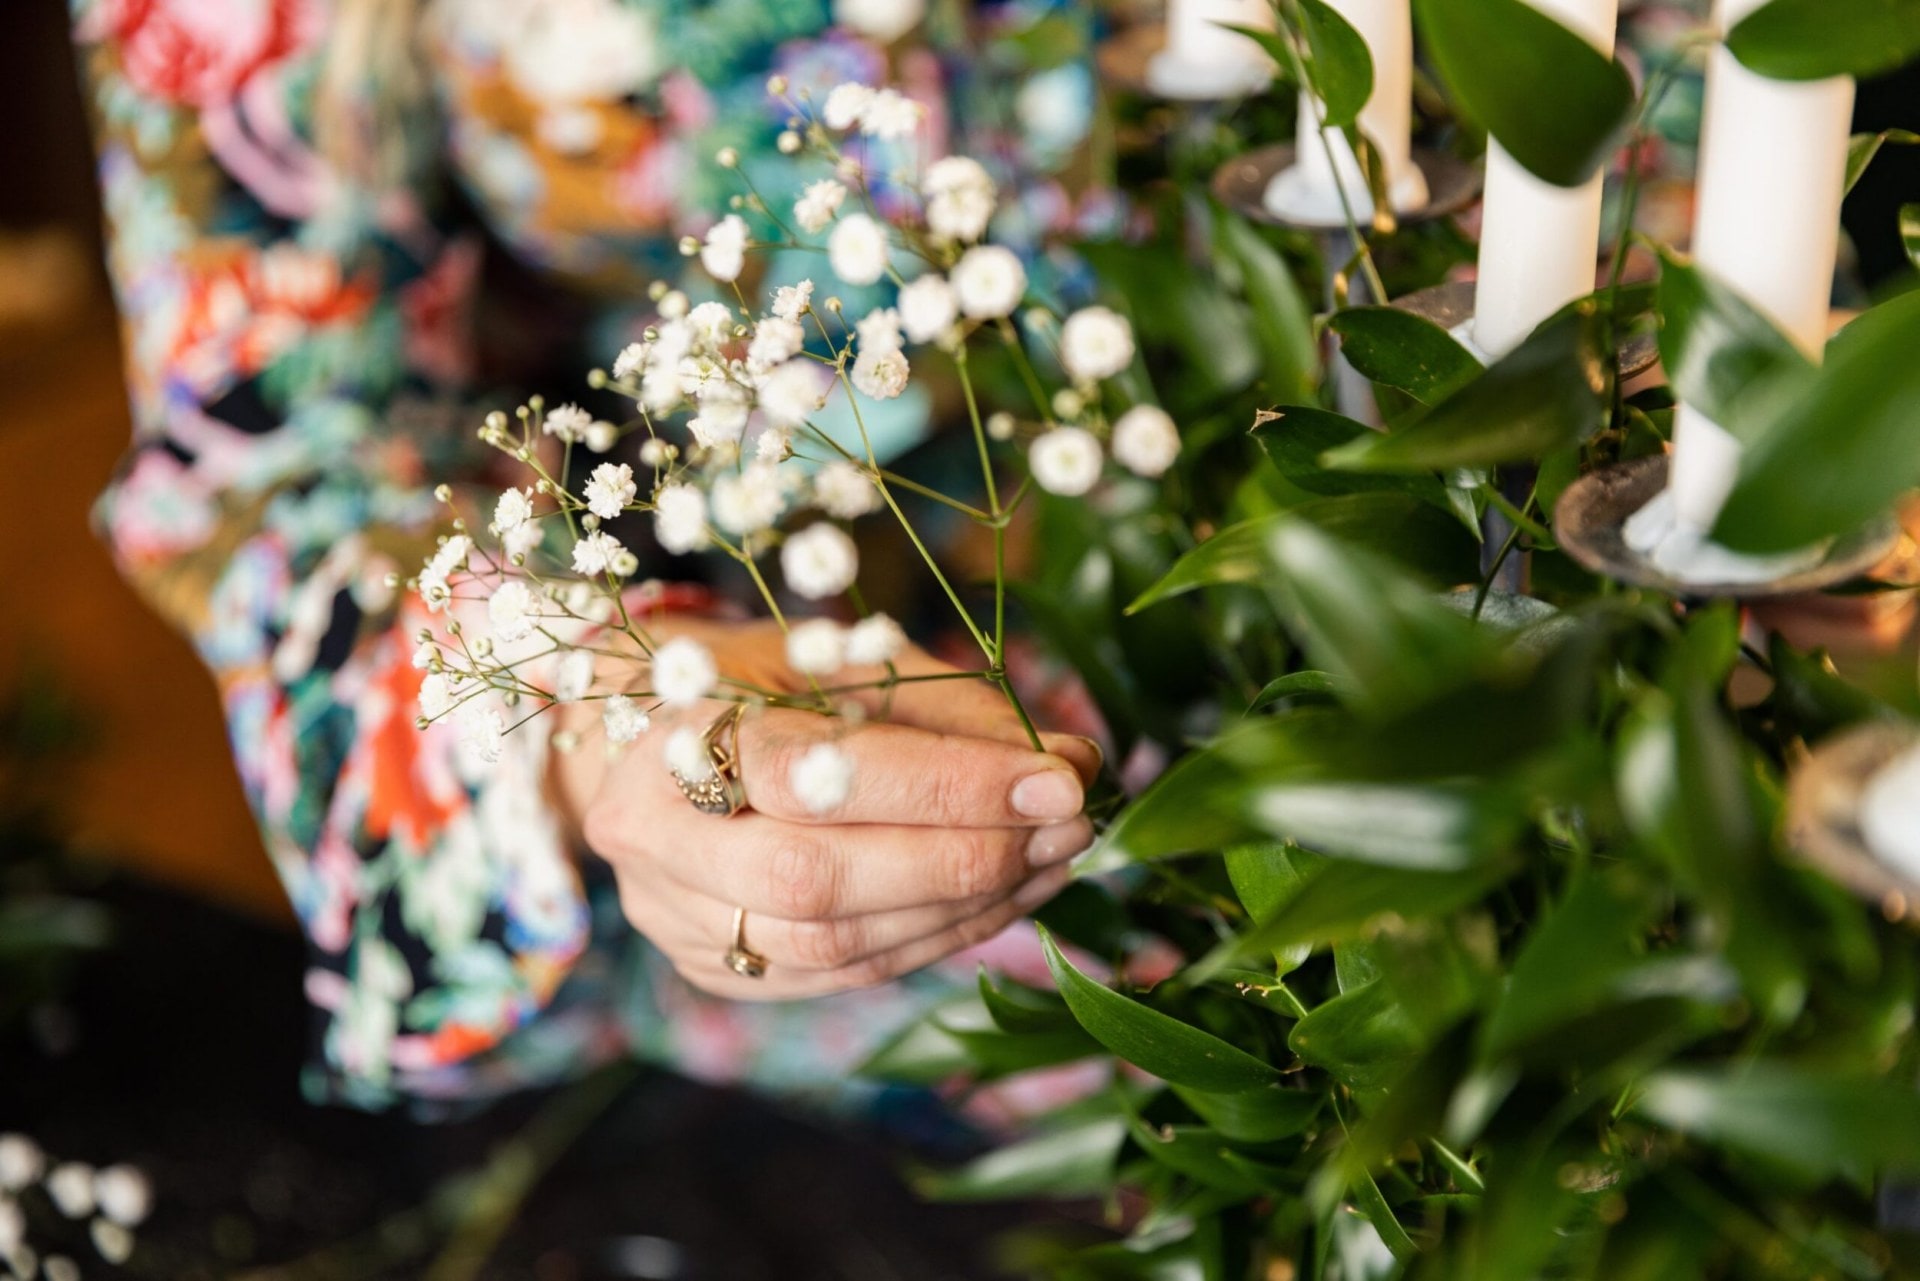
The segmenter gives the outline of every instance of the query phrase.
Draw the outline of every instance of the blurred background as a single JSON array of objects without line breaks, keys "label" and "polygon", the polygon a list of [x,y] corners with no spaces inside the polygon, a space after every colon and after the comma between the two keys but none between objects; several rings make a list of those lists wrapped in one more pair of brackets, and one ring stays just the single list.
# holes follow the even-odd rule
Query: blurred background
[{"label": "blurred background", "polygon": [[[62,0],[7,0],[0,14],[0,273],[0,529],[12,554],[0,558],[0,1134],[27,1135],[47,1162],[135,1166],[153,1192],[124,1263],[118,1243],[28,1197],[24,1235],[45,1277],[474,1278],[956,1279],[999,1274],[988,1257],[998,1230],[1025,1221],[1020,1213],[920,1206],[899,1177],[898,1147],[784,1116],[744,1098],[625,1068],[450,1125],[308,1108],[297,1091],[306,1030],[301,945],[234,778],[211,682],[186,645],[123,586],[87,518],[130,434],[115,320],[102,266],[92,161]],[[20,1229],[0,1212],[0,1276]],[[0,1211],[5,1199],[13,1148],[0,1155]]]},{"label": "blurred background", "polygon": [[[234,779],[211,682],[186,646],[124,587],[88,525],[88,511],[130,435],[116,326],[102,269],[92,163],[61,0],[6,0],[0,26],[0,324],[0,710],[0,1134],[25,1133],[53,1160],[137,1166],[154,1191],[130,1257],[90,1236],[86,1220],[41,1212],[29,1234],[50,1281],[80,1276],[312,1278],[755,1278],[937,1281],[1004,1274],[1006,1230],[1076,1225],[1035,1210],[924,1206],[901,1180],[898,1146],[785,1116],[749,1100],[626,1068],[465,1121],[428,1127],[304,1105],[296,1087],[305,1037],[301,946]],[[1891,210],[1920,191],[1920,148],[1883,155],[1849,204],[1860,279],[1882,289],[1907,271]],[[1914,81],[1862,85],[1858,129],[1913,124]],[[1846,632],[1860,621],[1800,617],[1802,627]],[[0,1261],[13,1244],[0,1214]],[[1877,622],[1908,631],[1911,613]]]}]

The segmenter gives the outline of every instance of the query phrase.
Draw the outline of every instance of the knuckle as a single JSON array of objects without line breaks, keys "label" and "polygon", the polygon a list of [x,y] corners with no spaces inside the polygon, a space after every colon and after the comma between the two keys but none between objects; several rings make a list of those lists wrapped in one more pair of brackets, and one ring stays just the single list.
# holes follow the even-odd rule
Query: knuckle
[{"label": "knuckle", "polygon": [[856,962],[841,968],[836,974],[840,990],[854,990],[879,986],[891,981],[896,975],[890,963],[880,957]]},{"label": "knuckle", "polygon": [[839,895],[833,861],[821,843],[800,832],[785,833],[773,848],[767,863],[769,900],[774,914],[792,921],[819,921],[831,916]]},{"label": "knuckle", "polygon": [[950,824],[962,824],[979,817],[974,812],[977,794],[976,777],[973,772],[961,767],[956,763],[944,763],[930,771],[925,781],[929,806],[941,821]]},{"label": "knuckle", "polygon": [[946,884],[942,887],[951,899],[966,900],[995,894],[1010,887],[1019,878],[1019,869],[999,836],[966,836],[954,842],[944,862]]},{"label": "knuckle", "polygon": [[801,922],[793,927],[790,945],[793,953],[793,963],[802,968],[820,970],[836,970],[858,959],[860,950],[859,927],[851,921],[840,919]]}]

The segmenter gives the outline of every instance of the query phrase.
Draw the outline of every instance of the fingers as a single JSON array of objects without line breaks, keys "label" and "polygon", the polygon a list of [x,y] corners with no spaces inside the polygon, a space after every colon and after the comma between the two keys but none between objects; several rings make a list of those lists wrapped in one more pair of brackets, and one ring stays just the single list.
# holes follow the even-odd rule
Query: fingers
[{"label": "fingers", "polygon": [[[796,823],[885,824],[972,828],[1038,825],[1063,821],[1079,814],[1086,789],[1076,766],[1062,757],[1003,741],[947,735],[898,724],[868,724],[851,729],[810,712],[773,710],[750,714],[739,728],[740,770],[750,808],[763,815]],[[851,761],[851,779],[844,801],[821,809],[794,782],[794,768],[820,743],[831,743]]]},{"label": "fingers", "polygon": [[[1032,749],[1025,729],[1000,689],[983,679],[906,682],[887,690],[865,690],[857,697],[870,713],[890,721],[948,735],[978,737]],[[1040,738],[1047,751],[1070,762],[1088,787],[1096,780],[1103,761],[1103,752],[1095,741],[1076,735],[1043,733]],[[915,677],[952,673],[959,670],[911,646],[894,663],[900,676]],[[879,680],[885,673],[879,669],[861,669],[860,680]]]},{"label": "fingers", "polygon": [[[1071,869],[1062,864],[1035,875],[1017,896],[1006,899],[934,933],[913,938],[892,948],[828,969],[803,969],[782,965],[774,951],[774,934],[766,932],[766,923],[748,914],[747,945],[768,958],[769,968],[763,979],[748,979],[733,973],[724,963],[726,942],[715,949],[712,936],[706,936],[704,948],[689,948],[673,958],[680,973],[697,987],[719,996],[746,1001],[790,1000],[808,998],[887,983],[991,938],[1059,892],[1071,880]],[[730,941],[731,913],[726,921]]]},{"label": "fingers", "polygon": [[[884,825],[833,827],[784,823],[749,811],[723,821],[694,816],[673,824],[647,847],[659,872],[694,890],[757,914],[788,921],[814,921],[1005,897],[1035,871],[1066,862],[1092,842],[1092,826],[1084,816],[1038,828],[932,831],[924,828]],[[678,837],[691,830],[706,842]]]}]

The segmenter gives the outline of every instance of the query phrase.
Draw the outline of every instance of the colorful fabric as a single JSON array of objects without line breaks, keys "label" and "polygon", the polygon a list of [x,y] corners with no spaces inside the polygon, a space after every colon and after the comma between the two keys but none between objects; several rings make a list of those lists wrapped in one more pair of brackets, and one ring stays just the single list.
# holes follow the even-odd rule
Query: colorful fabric
[{"label": "colorful fabric", "polygon": [[[933,107],[934,137],[1027,178],[1013,215],[1035,234],[1066,225],[1074,203],[1042,175],[1071,157],[1091,119],[1083,7],[1019,0],[967,9],[936,4],[912,36],[888,44],[832,27],[826,0],[427,0],[417,26],[428,94],[397,120],[384,113],[398,97],[368,83],[371,44],[342,56],[355,27],[410,6],[341,0],[75,0],[75,29],[95,113],[112,271],[124,320],[136,439],[97,516],[124,572],[196,645],[217,678],[241,778],[312,951],[305,989],[316,1016],[312,1096],[377,1107],[397,1100],[469,1099],[569,1073],[634,1047],[704,1078],[829,1088],[888,1031],[965,978],[968,962],[878,990],[784,1008],[717,1003],[690,990],[629,930],[608,894],[577,864],[542,793],[544,739],[514,734],[506,768],[476,773],[446,730],[418,731],[413,634],[428,620],[388,582],[418,566],[440,509],[428,478],[487,479],[473,432],[484,409],[512,405],[481,343],[483,263],[492,245],[572,296],[558,320],[509,308],[509,347],[562,335],[583,372],[644,322],[642,285],[680,271],[676,242],[723,212],[736,179],[709,162],[726,145],[765,183],[783,114],[764,91],[770,69],[817,93],[844,79],[892,79]],[[872,25],[915,4],[840,0]]]}]

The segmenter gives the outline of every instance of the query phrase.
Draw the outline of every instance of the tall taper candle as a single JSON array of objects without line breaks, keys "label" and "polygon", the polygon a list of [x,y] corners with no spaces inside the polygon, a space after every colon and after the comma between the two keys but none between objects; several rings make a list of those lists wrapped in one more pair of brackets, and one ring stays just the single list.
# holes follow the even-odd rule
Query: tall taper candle
[{"label": "tall taper candle", "polygon": [[[1472,344],[1494,360],[1516,348],[1537,325],[1572,300],[1593,291],[1599,247],[1603,175],[1598,173],[1577,188],[1558,187],[1531,174],[1491,138],[1487,154],[1475,313],[1470,332]],[[1614,47],[1619,0],[1528,0],[1535,7],[1610,56]]]},{"label": "tall taper candle", "polygon": [[[1392,207],[1403,212],[1425,205],[1427,192],[1424,178],[1411,156],[1412,55],[1413,45],[1409,0],[1327,0],[1366,41],[1373,66],[1373,89],[1359,115],[1358,126],[1379,154]],[[1308,93],[1300,94],[1294,166],[1275,178],[1267,194],[1267,204],[1274,212],[1301,222],[1342,223],[1345,218],[1340,196],[1342,186],[1356,218],[1363,226],[1372,217],[1372,199],[1344,131],[1328,128],[1323,146],[1317,126],[1323,109]]]},{"label": "tall taper candle", "polygon": [[[1814,360],[1820,359],[1827,333],[1854,89],[1851,77],[1794,83],[1769,79],[1747,69],[1722,45],[1713,49],[1708,66],[1693,246],[1696,265],[1752,302]],[[1740,448],[1733,437],[1699,411],[1683,405],[1676,415],[1671,487],[1678,525],[1698,532],[1710,529],[1735,481]],[[1725,32],[1765,0],[1718,0],[1714,12]]]}]

